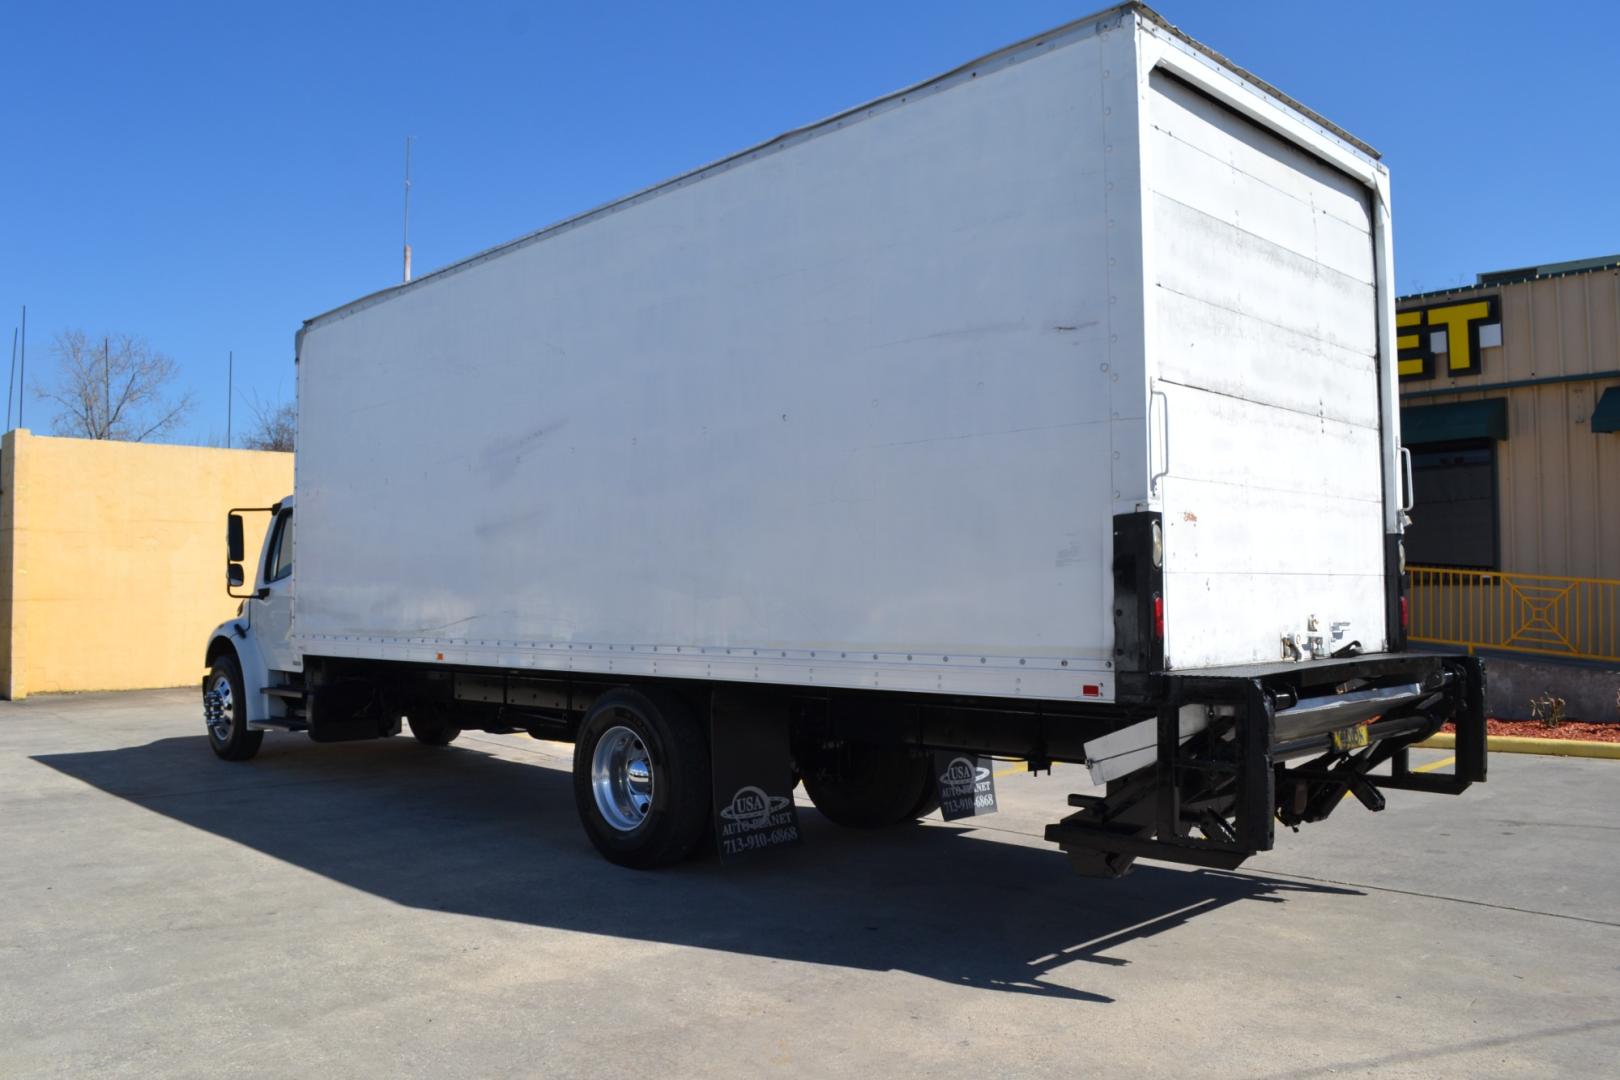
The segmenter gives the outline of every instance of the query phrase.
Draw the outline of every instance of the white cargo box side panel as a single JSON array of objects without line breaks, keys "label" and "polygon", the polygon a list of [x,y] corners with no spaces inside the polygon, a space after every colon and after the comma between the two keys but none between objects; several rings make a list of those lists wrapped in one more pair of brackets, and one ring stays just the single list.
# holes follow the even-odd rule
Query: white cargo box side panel
[{"label": "white cargo box side panel", "polygon": [[1390,447],[1381,423],[1374,193],[1365,180],[1347,174],[1161,68],[1146,78],[1143,134],[1150,355],[1165,558],[1166,667],[1184,669],[1278,659],[1283,635],[1305,631],[1313,616],[1326,639],[1335,622],[1368,652],[1385,647],[1384,572],[1385,466]]},{"label": "white cargo box side panel", "polygon": [[[908,100],[882,103],[778,149],[761,152],[310,324],[300,347],[298,635],[309,653],[985,694],[1111,698],[1111,410],[1107,371],[1102,78],[1104,48],[1131,50],[1131,35],[1083,29]],[[1142,445],[1140,409],[1127,436]]]}]

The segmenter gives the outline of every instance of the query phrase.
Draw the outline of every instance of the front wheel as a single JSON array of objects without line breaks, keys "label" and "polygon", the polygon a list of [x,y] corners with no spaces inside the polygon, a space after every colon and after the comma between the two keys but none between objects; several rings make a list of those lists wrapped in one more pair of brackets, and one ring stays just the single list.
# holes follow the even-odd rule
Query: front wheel
[{"label": "front wheel", "polygon": [[218,757],[225,760],[238,761],[250,759],[259,751],[264,732],[248,730],[246,700],[240,666],[234,655],[227,651],[218,656],[211,667],[204,693],[205,723],[211,748]]},{"label": "front wheel", "polygon": [[708,749],[702,729],[689,709],[672,695],[620,688],[599,697],[582,723],[575,743],[573,775],[576,806],[587,835],[599,852],[615,864],[640,869],[664,866],[684,860],[700,844],[710,823],[711,797]]}]

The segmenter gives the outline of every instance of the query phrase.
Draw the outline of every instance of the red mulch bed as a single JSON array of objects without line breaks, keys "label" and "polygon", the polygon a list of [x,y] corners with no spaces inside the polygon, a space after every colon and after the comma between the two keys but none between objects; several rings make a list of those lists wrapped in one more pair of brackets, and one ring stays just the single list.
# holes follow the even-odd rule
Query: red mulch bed
[{"label": "red mulch bed", "polygon": [[[1614,743],[1620,743],[1620,723],[1595,723],[1576,721],[1564,721],[1555,727],[1548,727],[1538,720],[1520,721],[1502,720],[1491,718],[1487,720],[1488,735],[1494,735]],[[1453,734],[1456,727],[1448,722],[1442,730]]]}]

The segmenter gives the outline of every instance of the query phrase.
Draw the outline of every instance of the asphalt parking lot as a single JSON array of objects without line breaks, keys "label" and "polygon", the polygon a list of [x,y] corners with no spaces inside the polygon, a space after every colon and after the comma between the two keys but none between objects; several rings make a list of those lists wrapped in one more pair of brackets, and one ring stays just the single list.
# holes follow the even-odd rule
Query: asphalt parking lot
[{"label": "asphalt parking lot", "polygon": [[616,869],[591,850],[573,813],[565,746],[470,732],[450,750],[426,750],[408,738],[327,747],[272,734],[253,763],[222,764],[207,749],[194,690],[35,698],[0,710],[0,1076],[941,1076],[1613,1076],[1620,1046],[1620,762],[1494,756],[1491,782],[1457,799],[1395,792],[1381,816],[1352,804],[1232,874],[1146,864],[1120,882],[1082,879],[1038,835],[1085,779],[1081,769],[1000,778],[1001,812],[968,829],[938,822],[877,833],[844,832],[804,809],[804,846],[724,868],[712,859],[653,874]]}]

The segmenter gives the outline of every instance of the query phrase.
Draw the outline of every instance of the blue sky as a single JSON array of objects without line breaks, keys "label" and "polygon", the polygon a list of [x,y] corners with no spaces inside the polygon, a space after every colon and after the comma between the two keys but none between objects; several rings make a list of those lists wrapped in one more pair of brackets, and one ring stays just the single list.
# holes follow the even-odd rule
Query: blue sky
[{"label": "blue sky", "polygon": [[[293,335],[302,320],[399,279],[402,136],[416,134],[412,237],[418,274],[1095,10],[1092,1],[595,4],[86,4],[24,0],[6,8],[0,81],[0,327],[9,331],[29,304],[29,382],[49,374],[48,341],[61,328],[138,333],[175,358],[199,405],[175,441],[202,442],[225,434],[225,353],[235,350],[238,433],[248,401],[291,398]],[[1477,271],[1620,252],[1620,127],[1615,114],[1620,4],[1202,2],[1165,0],[1160,10],[1185,30],[1380,148],[1394,173],[1398,288],[1409,293],[1470,281]],[[48,431],[50,407],[29,395],[26,426]]]}]

